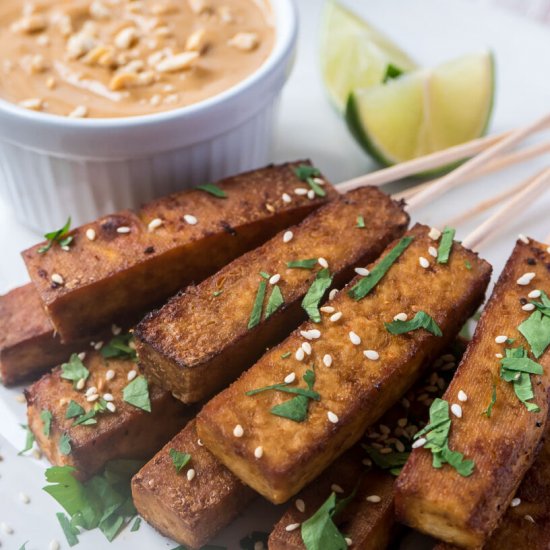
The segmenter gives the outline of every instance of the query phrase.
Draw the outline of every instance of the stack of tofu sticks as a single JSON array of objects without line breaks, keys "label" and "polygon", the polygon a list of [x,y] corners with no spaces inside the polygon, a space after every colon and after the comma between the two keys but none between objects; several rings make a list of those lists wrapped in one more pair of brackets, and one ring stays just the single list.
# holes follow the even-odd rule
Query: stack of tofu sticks
[{"label": "stack of tofu sticks", "polygon": [[[133,479],[133,495],[139,512],[162,532],[196,549],[234,518],[258,492],[274,503],[286,502],[329,467],[341,472],[347,459],[361,466],[366,459],[357,445],[366,431],[396,404],[452,344],[462,326],[482,302],[492,268],[471,250],[489,235],[503,215],[549,185],[549,171],[540,174],[463,245],[453,242],[453,233],[417,225],[405,234],[409,219],[402,206],[374,188],[361,186],[340,195],[311,164],[303,161],[260,170],[153,202],[138,213],[121,212],[72,231],[70,245],[37,246],[23,253],[34,286],[21,287],[0,301],[0,311],[10,330],[1,345],[2,379],[11,384],[65,359],[92,339],[95,350],[70,358],[85,365],[88,375],[70,384],[59,367],[28,389],[29,424],[46,456],[55,464],[72,464],[83,481],[116,457],[148,457],[169,442]],[[540,396],[548,388],[543,374],[534,389],[541,411],[524,413],[509,391],[494,407],[493,422],[541,422],[540,429],[521,440],[512,442],[519,458],[494,498],[499,512],[476,527],[462,518],[448,518],[451,535],[429,529],[439,521],[418,521],[432,505],[428,477],[448,473],[451,483],[464,482],[450,466],[420,474],[427,449],[415,450],[399,482],[396,503],[401,520],[452,543],[463,543],[456,533],[487,540],[532,461],[544,430],[546,406]],[[471,174],[526,135],[524,130],[503,137],[454,172],[412,196],[409,207],[418,206]],[[542,281],[535,291],[550,293],[546,266],[550,257],[543,244],[519,242],[504,273],[521,280]],[[101,352],[109,330],[120,347],[119,326],[131,326],[140,316],[182,288],[166,305],[146,316],[135,328],[139,364]],[[66,404],[72,400],[85,408],[100,397],[113,404],[92,430],[66,418]],[[273,548],[303,548],[303,526],[316,509],[295,501],[300,518],[282,529],[295,545],[273,533]],[[374,498],[345,512],[358,519],[357,537],[366,533],[363,519],[382,498],[368,487],[381,478],[375,470],[363,478],[357,492]],[[386,541],[393,525],[394,482],[386,475],[384,513],[370,526]],[[119,398],[127,386],[138,378],[149,385],[150,411],[140,409]],[[172,449],[192,455],[187,471],[178,473],[169,457]],[[527,303],[497,320],[506,324],[530,313],[529,296],[517,296]],[[461,406],[460,421],[476,392],[486,390],[473,376],[473,388]],[[487,495],[478,479],[470,504],[472,511]],[[399,417],[397,453],[408,428],[406,415]],[[54,416],[46,437],[39,412],[49,410]],[[71,440],[71,453],[59,452],[60,437]],[[197,406],[219,391],[193,421]],[[465,440],[464,455],[480,453]],[[487,485],[486,472],[475,470],[467,480],[480,476]],[[44,347],[50,363],[35,361]],[[486,462],[498,472],[502,465],[494,458]],[[416,517],[407,498],[421,507]],[[462,364],[474,353],[475,337]],[[450,447],[457,431],[454,420]],[[531,270],[517,274],[527,263]],[[549,360],[544,351],[539,364]]]}]

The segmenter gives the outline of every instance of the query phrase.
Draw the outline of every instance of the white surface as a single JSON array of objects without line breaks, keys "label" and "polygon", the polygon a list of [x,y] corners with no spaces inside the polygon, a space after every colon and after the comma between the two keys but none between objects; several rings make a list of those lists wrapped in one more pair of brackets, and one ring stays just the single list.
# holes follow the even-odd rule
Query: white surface
[{"label": "white surface", "polygon": [[137,208],[141,204],[183,188],[255,168],[268,162],[279,95],[292,66],[297,30],[296,12],[293,0],[279,0],[272,4],[277,31],[275,45],[267,60],[258,70],[235,86],[206,100],[183,108],[145,116],[103,119],[74,119],[28,110],[0,99],[0,193],[8,201],[18,220],[35,230],[62,225],[67,218],[68,204],[75,225],[80,225],[108,213],[126,208]]},{"label": "white surface", "polygon": [[[429,64],[487,45],[495,50],[498,68],[498,88],[493,130],[499,131],[525,124],[546,111],[550,94],[550,58],[544,52],[550,51],[550,33],[543,27],[498,10],[455,0],[394,0],[382,3],[369,0],[361,3],[363,14],[395,37],[422,63]],[[284,93],[273,161],[309,157],[337,182],[374,168],[348,134],[342,122],[325,100],[317,70],[317,24],[320,0],[300,0],[302,24],[298,57],[294,72]],[[16,549],[26,540],[30,540],[27,550],[45,549],[54,536],[67,547],[54,515],[60,508],[39,489],[43,484],[43,465],[28,458],[16,457],[11,443],[22,449],[24,433],[16,424],[24,420],[24,407],[14,399],[20,391],[0,389],[0,435],[0,452],[6,460],[0,464],[0,519],[15,527],[15,535],[7,536],[0,532],[1,548]],[[425,222],[438,225],[481,199],[518,182],[549,163],[547,157],[498,175],[471,183],[438,200],[434,207],[421,210],[414,217]],[[520,211],[502,227],[499,236],[482,249],[482,254],[492,262],[498,274],[512,248],[516,234],[521,232],[542,240],[550,233],[550,193],[548,192],[527,209]],[[27,281],[25,271],[18,254],[21,249],[36,242],[38,236],[16,224],[5,206],[0,203],[0,293]],[[102,548],[146,550],[176,547],[143,523],[139,533],[123,533],[110,547],[98,532],[83,535],[79,549]],[[282,512],[258,500],[250,512],[221,535],[216,542],[237,549],[239,538],[253,529],[267,530]],[[457,229],[461,239],[480,222],[479,218]],[[32,495],[31,504],[23,505],[18,499],[19,490]]]}]

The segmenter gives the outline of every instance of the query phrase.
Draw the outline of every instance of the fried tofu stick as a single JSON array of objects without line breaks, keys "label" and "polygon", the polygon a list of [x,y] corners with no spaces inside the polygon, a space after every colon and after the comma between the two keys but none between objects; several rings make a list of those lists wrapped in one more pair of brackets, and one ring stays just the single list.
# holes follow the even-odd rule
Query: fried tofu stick
[{"label": "fried tofu stick", "polygon": [[[343,315],[331,321],[331,314],[324,315],[320,323],[306,322],[283,342],[271,350],[233,384],[205,405],[197,418],[197,432],[212,453],[241,479],[273,503],[282,503],[294,495],[360,438],[366,427],[376,421],[422,374],[424,365],[440,353],[454,338],[464,323],[482,302],[491,272],[490,265],[455,242],[447,264],[428,260],[430,248],[438,245],[428,227],[418,225],[407,234],[408,238],[392,244],[378,262],[369,266],[371,276],[356,278],[328,304]],[[441,331],[440,335],[421,329],[398,335],[390,334],[385,325],[402,312],[410,318],[416,315],[434,320]],[[267,389],[255,395],[246,394],[274,384],[301,388],[302,401],[289,406],[302,405],[302,422],[291,421],[285,403],[289,401],[287,392]],[[361,296],[365,284],[370,285],[388,268],[371,292]],[[304,342],[312,347],[312,355],[302,356]],[[309,393],[304,396],[303,375],[308,379]],[[281,356],[289,352],[293,355],[284,361]],[[313,384],[308,369],[316,374]]]},{"label": "fried tofu stick", "polygon": [[69,344],[64,344],[56,334],[50,321],[43,309],[38,294],[31,283],[30,283],[15,289],[0,297],[0,378],[5,386],[11,386],[36,377],[56,365],[68,359],[71,353],[78,352],[88,348],[90,343],[90,339],[83,339],[74,341]]},{"label": "fried tofu stick", "polygon": [[[73,387],[73,382],[62,377],[62,368],[57,368],[37,381],[26,391],[28,424],[46,458],[54,465],[68,465],[76,468],[75,477],[81,480],[86,480],[98,472],[111,460],[123,458],[148,459],[168,440],[176,434],[194,414],[195,410],[178,402],[166,391],[152,385],[148,389],[151,413],[139,408],[123,400],[123,392],[130,380],[137,380],[137,366],[133,361],[125,359],[104,359],[99,352],[88,352],[82,363],[90,373],[85,385],[79,391]],[[93,416],[89,424],[75,424],[83,414],[87,413],[104,400],[103,407],[110,407]]]},{"label": "fried tofu stick", "polygon": [[[361,188],[335,199],[309,216],[300,224],[280,233],[258,248],[238,258],[214,275],[195,287],[190,287],[172,299],[159,310],[150,314],[136,327],[135,334],[140,363],[149,377],[185,403],[202,401],[225,387],[250,366],[270,347],[278,343],[308,317],[300,304],[321,268],[317,262],[326,259],[333,275],[333,284],[339,287],[352,279],[354,266],[364,266],[376,259],[386,246],[405,231],[409,219],[400,206],[376,188]],[[262,278],[262,271],[269,280],[262,283],[268,288],[263,303],[264,313],[253,328],[248,325]],[[278,289],[284,301],[276,311],[266,318],[270,294]],[[313,263],[309,268],[288,268],[288,262],[306,259]]]},{"label": "fried tofu stick", "polygon": [[[519,240],[501,275],[458,370],[444,397],[452,406],[452,426],[448,440],[449,449],[458,451],[474,462],[473,472],[465,478],[447,464],[437,469],[432,466],[432,455],[428,450],[419,448],[413,452],[397,483],[396,506],[398,517],[411,527],[463,548],[479,548],[486,542],[508,507],[523,477],[533,462],[547,423],[550,379],[550,351],[532,355],[533,334],[539,339],[549,338],[548,325],[530,302],[543,291],[550,294],[550,280],[548,269],[550,258],[546,245],[532,241],[526,243]],[[526,374],[518,369],[525,366],[541,368],[542,374]],[[533,315],[529,328],[517,328]],[[524,352],[529,354],[515,362],[513,358],[522,356]],[[506,363],[511,371],[503,370]],[[530,334],[529,342],[523,335]]]},{"label": "fried tofu stick", "polygon": [[122,211],[77,228],[69,233],[73,238],[66,251],[56,243],[47,252],[39,253],[43,245],[38,245],[22,252],[28,271],[54,327],[65,342],[92,334],[113,323],[129,326],[145,313],[188,284],[202,280],[241,254],[259,245],[282,229],[301,220],[318,207],[338,194],[327,182],[321,189],[325,196],[318,196],[292,170],[298,163],[269,167],[222,180],[217,186],[227,197],[220,198],[202,190],[190,190],[156,200],[143,207],[139,212]]}]

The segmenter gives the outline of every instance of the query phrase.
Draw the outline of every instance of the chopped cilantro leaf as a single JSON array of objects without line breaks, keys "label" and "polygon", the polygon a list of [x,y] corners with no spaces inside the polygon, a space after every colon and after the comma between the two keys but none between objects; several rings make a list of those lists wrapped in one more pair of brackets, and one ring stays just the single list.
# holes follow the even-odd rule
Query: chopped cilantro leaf
[{"label": "chopped cilantro leaf", "polygon": [[361,215],[357,217],[357,223],[356,227],[359,228],[364,228],[366,227],[365,223],[364,216]]},{"label": "chopped cilantro leaf", "polygon": [[291,356],[291,352],[286,352],[281,355],[282,360],[283,359],[286,359]]},{"label": "chopped cilantro leaf", "polygon": [[315,258],[310,258],[312,259],[307,259],[291,261],[287,263],[287,268],[298,269],[313,269],[316,265],[318,260]]},{"label": "chopped cilantro leaf", "polygon": [[472,266],[471,262],[470,262],[467,260],[465,260],[464,264],[467,270],[472,270]]},{"label": "chopped cilantro leaf", "polygon": [[85,412],[84,408],[77,403],[73,400],[71,400],[68,406],[65,414],[65,418],[68,419],[75,418],[79,416],[84,414]]},{"label": "chopped cilantro leaf", "polygon": [[382,454],[374,447],[366,445],[362,445],[362,446],[376,466],[384,470],[389,470],[392,475],[397,475],[400,470],[405,464],[411,452],[394,452],[387,454]]},{"label": "chopped cilantro leaf", "polygon": [[444,264],[448,263],[449,258],[451,251],[455,234],[455,229],[449,227],[445,227],[442,233],[438,250],[437,263]]},{"label": "chopped cilantro leaf", "polygon": [[21,426],[25,431],[26,429],[26,439],[24,448],[17,455],[21,455],[27,452],[31,449],[32,449],[35,439],[35,437],[33,433],[27,425],[21,425]]},{"label": "chopped cilantro leaf", "polygon": [[533,374],[539,375],[543,374],[543,369],[539,364],[527,357],[527,351],[522,347],[507,349],[505,351],[506,356],[500,360],[501,368],[500,375],[502,379],[513,384],[513,387],[517,397],[526,407],[529,412],[539,412],[540,408],[534,403],[529,402],[534,396],[530,375]]},{"label": "chopped cilantro leaf", "polygon": [[314,191],[315,195],[322,197],[326,196],[326,192],[324,190],[315,179],[321,175],[320,171],[316,168],[310,165],[305,164],[301,164],[293,168],[293,171],[297,178],[304,182],[308,183],[311,189]]},{"label": "chopped cilantro leaf", "polygon": [[123,390],[123,400],[127,403],[147,412],[151,412],[151,406],[149,394],[148,382],[144,376],[138,376],[127,385]]},{"label": "chopped cilantro leaf", "polygon": [[135,361],[137,358],[137,354],[133,344],[133,336],[129,333],[125,334],[122,334],[115,336],[105,345],[101,349],[101,355],[105,358],[114,358],[127,359]]},{"label": "chopped cilantro leaf", "polygon": [[71,217],[69,217],[66,222],[64,226],[60,229],[45,234],[44,238],[48,241],[46,245],[43,246],[38,249],[38,253],[41,254],[45,253],[50,250],[52,246],[56,243],[63,247],[67,247],[71,244],[73,240],[73,236],[67,236],[70,229],[71,223]]},{"label": "chopped cilantro leaf", "polygon": [[395,335],[399,335],[423,328],[437,337],[441,337],[442,333],[440,328],[432,317],[424,311],[419,311],[415,314],[414,318],[408,321],[403,321],[397,320],[389,323],[385,323],[385,326],[388,332]]},{"label": "chopped cilantro leaf", "polygon": [[487,408],[483,413],[484,414],[489,418],[491,417],[492,411],[493,408],[496,402],[497,396],[496,385],[494,382],[492,385],[492,391],[491,400]]},{"label": "chopped cilantro leaf", "polygon": [[61,512],[55,514],[60,524],[65,536],[68,543],[70,547],[74,546],[79,543],[78,535],[80,534],[79,529],[71,524],[71,523],[65,514]]},{"label": "chopped cilantro leaf", "polygon": [[284,304],[284,299],[279,286],[278,285],[274,285],[270,296],[267,303],[265,312],[264,319],[268,318]]},{"label": "chopped cilantro leaf", "polygon": [[42,410],[40,414],[40,417],[43,423],[43,433],[46,437],[50,437],[52,418],[53,420],[53,416],[51,412],[47,410]]},{"label": "chopped cilantro leaf", "polygon": [[71,448],[71,441],[70,437],[67,433],[63,433],[60,438],[59,440],[58,447],[60,453],[65,456],[70,454],[72,449]]},{"label": "chopped cilantro leaf", "polygon": [[263,304],[265,296],[267,285],[266,280],[260,281],[258,289],[254,303],[248,325],[248,329],[252,329],[260,323]]},{"label": "chopped cilantro leaf", "polygon": [[537,358],[541,357],[544,352],[550,344],[550,317],[544,314],[539,310],[537,309],[524,321],[518,327],[519,332],[524,336],[528,343],[534,356]]},{"label": "chopped cilantro leaf", "polygon": [[169,454],[172,460],[173,464],[175,468],[178,473],[188,464],[191,459],[191,455],[188,453],[180,452],[175,449],[171,448]]},{"label": "chopped cilantro leaf", "polygon": [[[308,393],[304,390],[295,397],[287,401],[273,407],[270,412],[276,416],[278,416],[297,422],[302,422],[307,419],[309,404],[309,399],[320,400],[320,395],[312,390],[315,382],[315,373],[311,370],[307,370],[303,377],[304,380],[308,386],[309,391]],[[287,388],[287,390],[292,389],[296,389],[294,388]],[[285,391],[281,389],[278,391]]]},{"label": "chopped cilantro leaf", "polygon": [[221,296],[219,295],[223,294],[223,290],[218,290],[213,292],[213,296],[216,297]]},{"label": "chopped cilantro leaf", "polygon": [[270,278],[270,274],[264,271],[261,271],[260,274],[261,277],[267,280]]},{"label": "chopped cilantro leaf", "polygon": [[355,301],[359,301],[370,293],[401,255],[413,241],[413,237],[404,237],[374,266],[368,275],[364,277],[347,292]]},{"label": "chopped cilantro leaf", "polygon": [[220,188],[216,185],[211,183],[201,185],[197,186],[197,189],[208,193],[218,198],[227,198],[227,193]]},{"label": "chopped cilantro leaf", "polygon": [[383,79],[383,83],[385,83],[389,81],[390,80],[395,79],[402,75],[404,71],[399,68],[393,64],[389,63],[386,68],[386,71]]},{"label": "chopped cilantro leaf", "polygon": [[73,381],[73,387],[76,387],[77,382],[81,379],[87,380],[90,374],[88,369],[85,366],[82,361],[77,354],[73,353],[70,358],[68,362],[61,365],[62,373],[61,378]]},{"label": "chopped cilantro leaf", "polygon": [[324,295],[332,283],[332,277],[328,269],[324,268],[318,272],[315,279],[308,290],[302,301],[302,307],[306,312],[311,320],[317,323],[321,321],[321,316],[319,310],[319,305]]},{"label": "chopped cilantro leaf", "polygon": [[140,517],[136,517],[132,526],[130,530],[131,532],[135,532],[138,531],[141,525],[141,519]]}]

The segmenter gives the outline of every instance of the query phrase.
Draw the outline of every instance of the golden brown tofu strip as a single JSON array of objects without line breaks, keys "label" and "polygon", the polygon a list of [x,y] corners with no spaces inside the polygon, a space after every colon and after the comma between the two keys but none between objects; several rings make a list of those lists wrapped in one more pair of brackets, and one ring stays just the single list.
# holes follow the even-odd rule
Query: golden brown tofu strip
[{"label": "golden brown tofu strip", "polygon": [[[211,277],[170,300],[163,308],[149,315],[137,327],[135,333],[139,359],[149,378],[160,384],[186,403],[197,402],[208,398],[226,386],[251,365],[270,347],[283,339],[307,317],[301,303],[321,267],[316,263],[318,258],[326,258],[334,275],[333,283],[339,287],[352,278],[354,266],[364,266],[376,259],[386,246],[405,231],[409,219],[400,206],[376,188],[363,188],[339,197],[312,214],[297,226],[292,227],[293,238],[287,242],[282,232],[260,247],[240,257]],[[264,315],[260,323],[250,330],[248,326],[261,277],[260,272],[281,276],[277,283],[285,304],[265,320],[265,311],[273,285],[269,285],[264,300]],[[313,269],[287,268],[288,261],[310,259],[316,264]],[[359,228],[356,223],[359,216],[364,216],[365,228]]]},{"label": "golden brown tofu strip", "polygon": [[139,212],[121,211],[70,231],[74,239],[67,252],[56,244],[48,252],[39,254],[40,244],[22,253],[32,281],[55,328],[66,342],[87,335],[114,323],[129,326],[145,313],[188,284],[202,280],[238,256],[262,243],[282,229],[301,220],[318,207],[338,194],[328,183],[323,186],[326,196],[322,197],[295,194],[295,188],[310,189],[293,172],[294,163],[268,167],[222,180],[217,184],[226,194],[227,198],[219,198],[200,190],[186,191],[156,200],[143,207]]},{"label": "golden brown tofu strip", "polygon": [[[132,479],[132,493],[135,506],[141,516],[163,534],[191,548],[200,548],[241,513],[257,495],[254,491],[242,483],[228,470],[203,446],[199,442],[194,419],[143,467]],[[170,454],[171,449],[191,455],[191,460],[181,472],[177,472]],[[189,470],[194,470],[194,477],[188,478]]]},{"label": "golden brown tofu strip", "polygon": [[[194,415],[194,408],[182,405],[166,391],[156,386],[149,385],[151,412],[139,409],[123,400],[123,390],[128,384],[128,374],[138,368],[133,361],[121,359],[105,359],[97,352],[90,352],[83,361],[90,374],[85,386],[80,392],[73,388],[73,383],[61,377],[62,371],[58,368],[44,376],[26,391],[28,424],[45,456],[53,465],[70,465],[76,469],[75,476],[82,480],[87,479],[102,469],[108,461],[121,458],[148,459]],[[68,406],[72,400],[88,412],[98,401],[87,401],[86,393],[92,387],[96,388],[99,396],[111,394],[115,412],[107,411],[95,416],[96,424],[72,426],[76,418],[66,418]],[[63,454],[60,448],[60,439],[64,436],[69,438],[71,450],[69,454]],[[46,410],[51,416],[49,435],[41,414]]]},{"label": "golden brown tofu strip", "polygon": [[[366,428],[391,407],[422,373],[424,365],[439,354],[454,338],[464,323],[482,302],[491,271],[490,265],[455,242],[448,264],[437,264],[433,258],[428,269],[420,266],[419,257],[429,257],[428,249],[435,244],[429,235],[429,228],[418,225],[406,234],[413,240],[371,292],[357,302],[347,292],[362,279],[356,278],[328,304],[343,316],[331,322],[331,314],[323,315],[320,323],[306,322],[282,343],[270,351],[232,385],[210,401],[197,416],[197,429],[201,438],[213,454],[242,480],[274,503],[283,503],[295,494],[359,439]],[[270,409],[290,400],[288,394],[278,391],[266,391],[249,397],[246,392],[283,382],[290,373],[296,373],[293,387],[306,388],[301,377],[313,366],[316,377],[313,390],[319,394],[319,400],[310,399],[306,421],[298,422],[272,414]],[[434,319],[442,331],[442,337],[421,329],[402,335],[390,335],[384,324],[403,311],[410,317],[422,310]],[[306,342],[312,346],[312,353],[300,361],[295,352]],[[372,271],[381,262],[387,261],[385,253],[379,261],[368,267]],[[280,359],[287,351],[293,354],[286,360]],[[387,253],[395,248],[395,243],[388,247]],[[260,460],[256,455],[260,447],[262,452]]]},{"label": "golden brown tofu strip", "polygon": [[[33,285],[29,284],[19,287],[0,297],[0,377],[5,386],[11,386],[37,377],[54,366],[68,359],[71,353],[80,351],[89,348],[90,340],[86,339],[77,340],[67,344],[62,343],[60,337],[55,334],[52,324],[43,309],[38,295]],[[97,336],[96,340],[102,339]]]},{"label": "golden brown tofu strip", "polygon": [[[448,542],[467,548],[480,547],[487,540],[510,503],[523,477],[535,458],[544,430],[548,413],[548,393],[550,382],[550,353],[548,349],[538,360],[544,371],[543,376],[531,375],[534,393],[532,401],[540,407],[540,412],[530,412],[515,394],[513,384],[502,379],[500,375],[502,355],[506,355],[505,349],[522,347],[530,351],[529,345],[516,327],[532,314],[521,307],[529,302],[528,294],[537,289],[550,293],[550,279],[548,268],[550,258],[545,245],[532,241],[528,244],[519,241],[504,269],[477,327],[474,337],[444,398],[450,403],[461,405],[462,418],[453,417],[448,446],[475,462],[473,473],[468,477],[463,477],[447,464],[438,470],[433,467],[431,453],[424,449],[414,450],[397,483],[396,504],[398,516],[410,526]],[[484,413],[492,399],[493,384],[496,385],[496,400],[490,418]],[[457,401],[460,390],[466,394],[467,402]],[[505,337],[514,339],[513,343],[507,342]],[[534,277],[523,275],[532,272]]]}]

